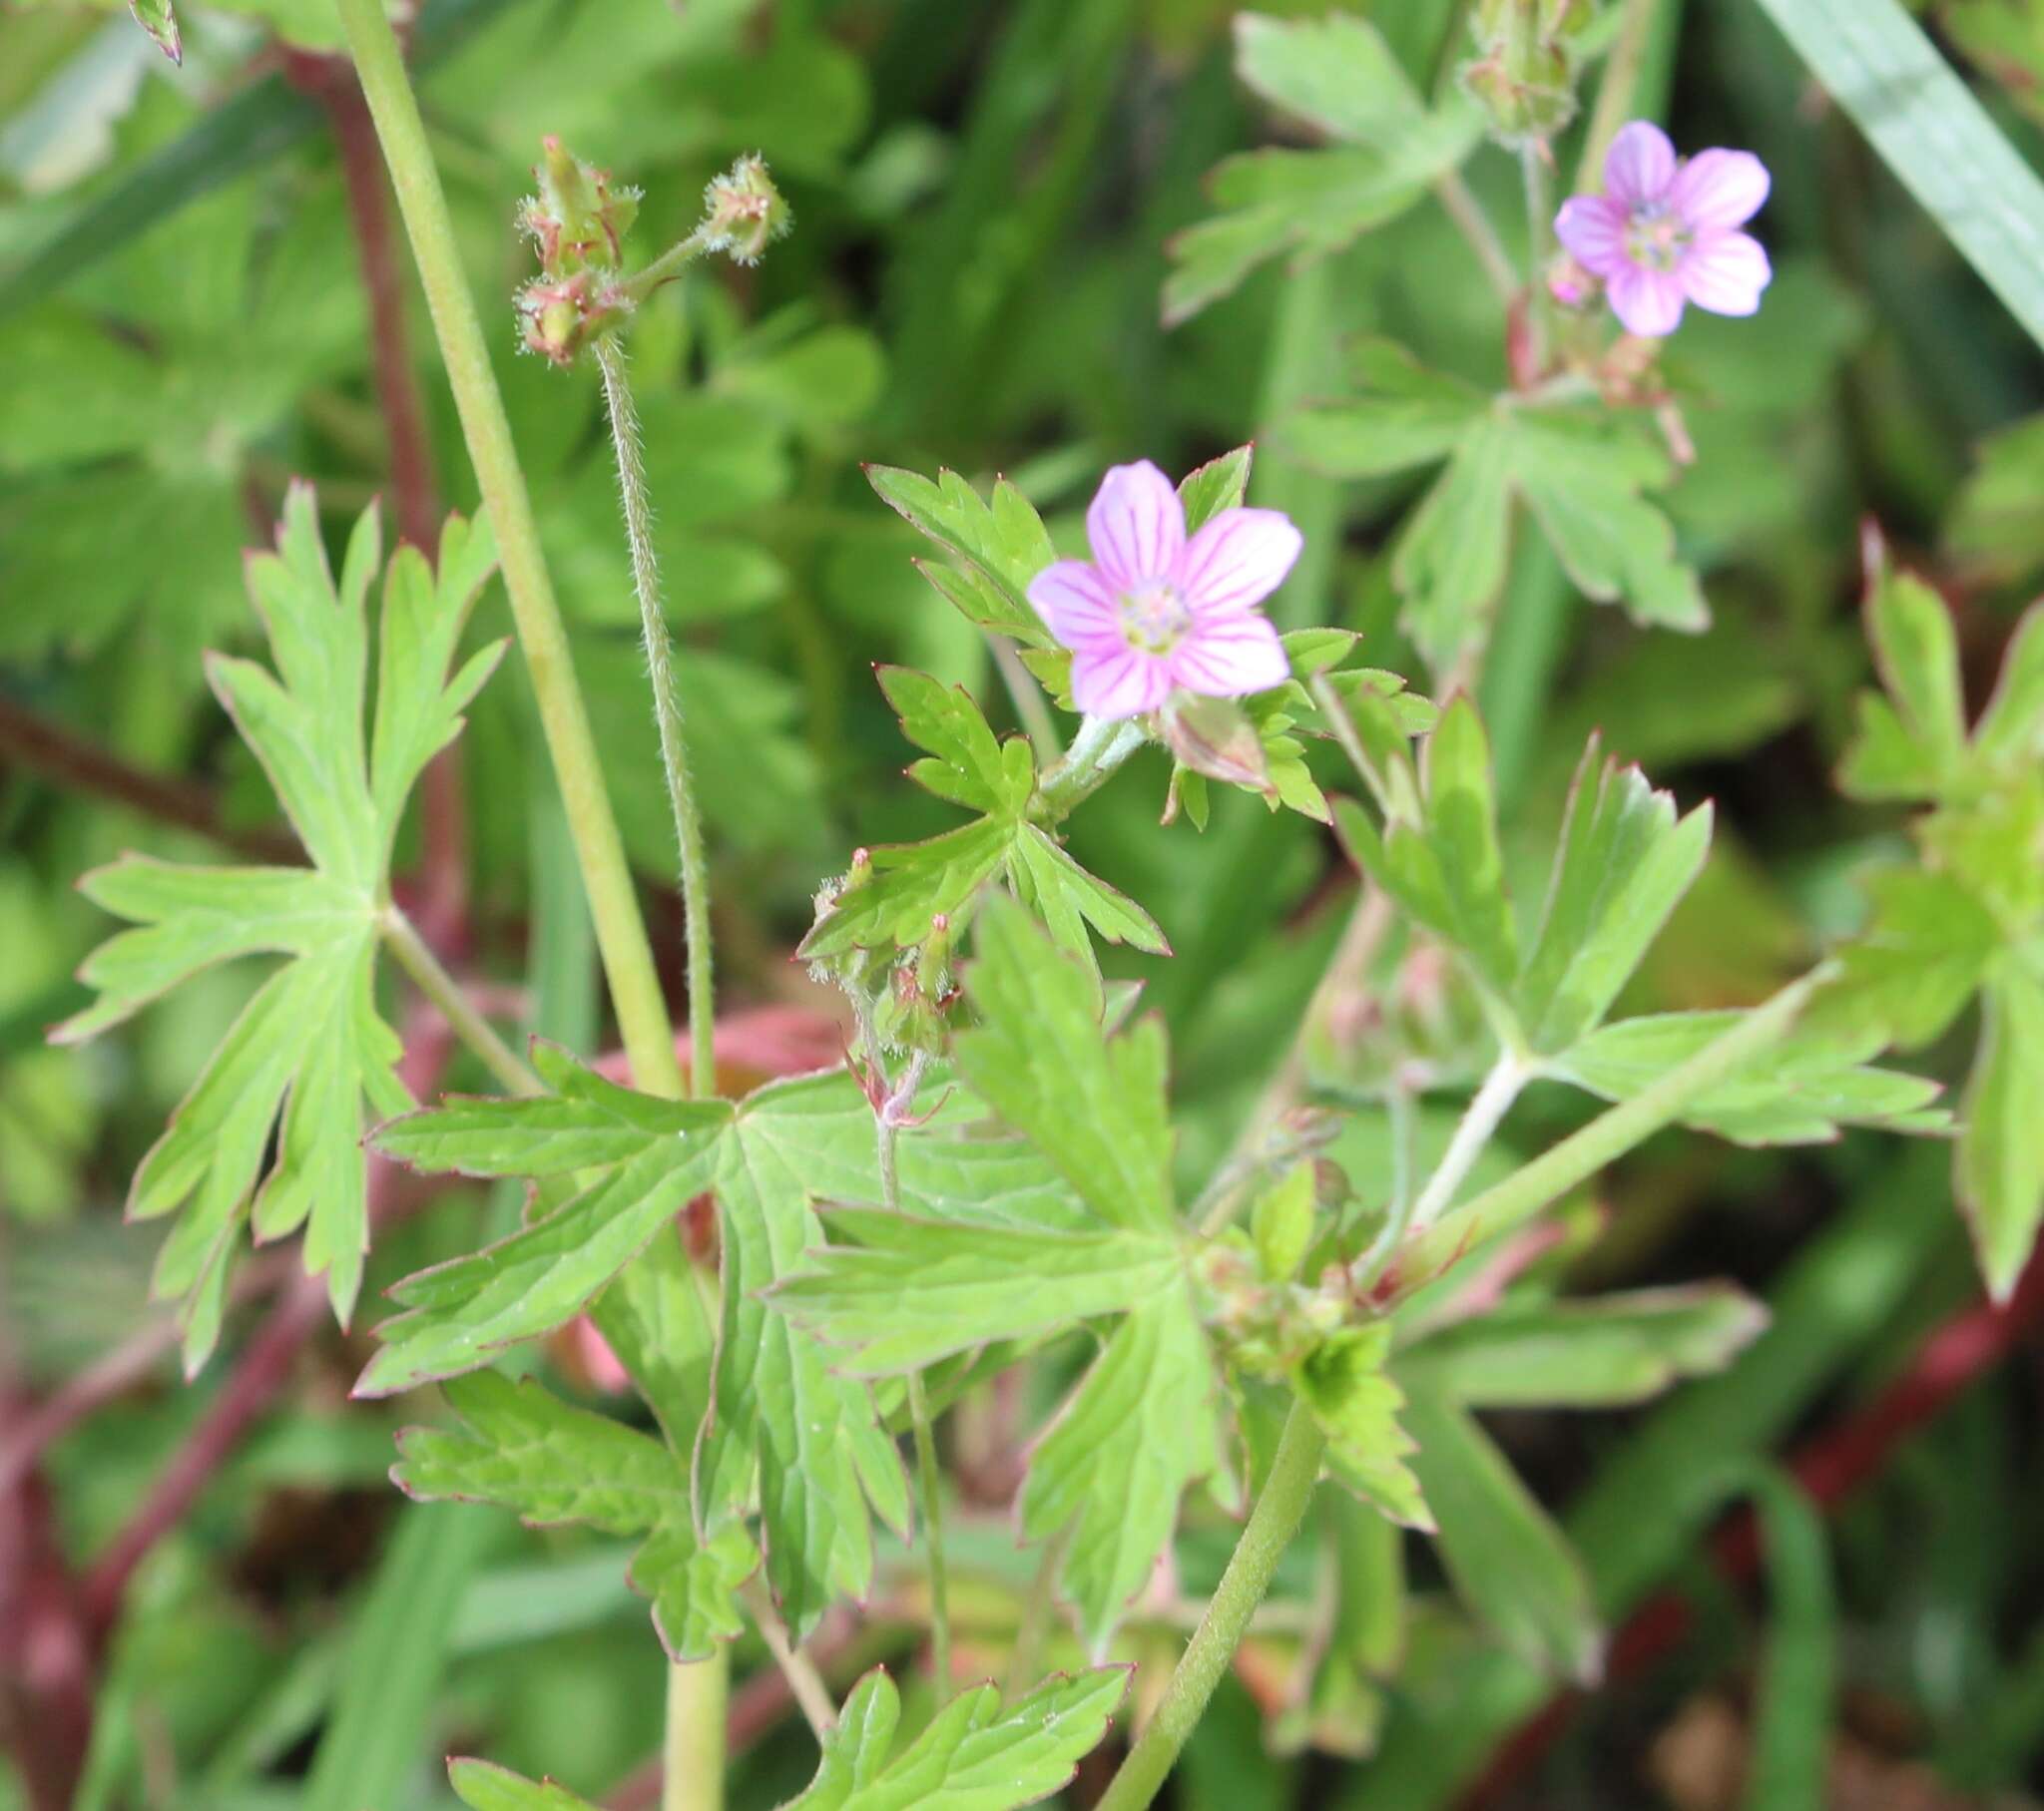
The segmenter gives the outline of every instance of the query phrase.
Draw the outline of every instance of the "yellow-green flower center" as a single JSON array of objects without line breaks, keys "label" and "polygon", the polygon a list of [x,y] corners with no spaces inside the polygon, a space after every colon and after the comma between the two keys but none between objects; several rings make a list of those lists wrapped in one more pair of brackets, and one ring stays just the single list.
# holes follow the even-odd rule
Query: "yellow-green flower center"
[{"label": "yellow-green flower center", "polygon": [[1132,648],[1151,655],[1168,654],[1190,630],[1193,616],[1186,602],[1171,584],[1160,582],[1120,596],[1120,620],[1125,639]]}]

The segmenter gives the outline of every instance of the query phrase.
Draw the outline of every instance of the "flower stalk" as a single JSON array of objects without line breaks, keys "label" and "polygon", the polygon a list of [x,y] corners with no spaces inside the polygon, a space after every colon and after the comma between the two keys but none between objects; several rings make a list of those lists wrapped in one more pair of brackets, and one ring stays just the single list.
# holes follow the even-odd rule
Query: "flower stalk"
[{"label": "flower stalk", "polygon": [[673,647],[662,606],[660,576],[652,536],[651,508],[643,458],[643,441],[623,348],[615,331],[598,336],[593,349],[602,378],[664,768],[679,849],[686,950],[691,1059],[689,1089],[696,1099],[714,1096],[717,1088],[714,1037],[714,963],[710,914],[710,881],[703,820],[690,773],[683,708],[674,670]]},{"label": "flower stalk", "polygon": [[683,1092],[671,1025],[548,572],[530,499],[472,294],[466,280],[447,204],[397,42],[381,0],[336,0],[343,26],[404,220],[479,487],[496,539],[505,583],[592,909],[600,952],[634,1078],[648,1092],[674,1097]]}]

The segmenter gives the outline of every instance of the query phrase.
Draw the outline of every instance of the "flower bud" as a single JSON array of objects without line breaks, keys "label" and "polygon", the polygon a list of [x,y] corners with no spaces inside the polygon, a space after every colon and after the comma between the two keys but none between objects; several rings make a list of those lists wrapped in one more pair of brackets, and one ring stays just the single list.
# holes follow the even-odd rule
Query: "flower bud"
[{"label": "flower bud", "polygon": [[1576,115],[1576,41],[1592,14],[1587,0],[1482,0],[1471,19],[1479,54],[1458,72],[1462,88],[1490,115],[1493,137],[1514,148],[1553,139]]},{"label": "flower bud", "polygon": [[539,193],[525,202],[520,221],[538,241],[542,270],[556,279],[589,269],[616,271],[622,262],[622,241],[636,217],[641,192],[634,188],[614,186],[609,173],[571,155],[555,136],[543,140],[543,160],[534,172]]},{"label": "flower bud", "polygon": [[791,213],[759,156],[750,155],[739,159],[728,173],[712,180],[705,192],[706,215],[702,229],[707,242],[743,265],[757,262],[767,244],[786,233],[792,225]]},{"label": "flower bud", "polygon": [[570,364],[578,351],[624,310],[609,281],[599,282],[595,271],[584,269],[562,280],[539,280],[526,285],[517,295],[516,307],[523,324],[523,348],[541,354],[560,366]]}]

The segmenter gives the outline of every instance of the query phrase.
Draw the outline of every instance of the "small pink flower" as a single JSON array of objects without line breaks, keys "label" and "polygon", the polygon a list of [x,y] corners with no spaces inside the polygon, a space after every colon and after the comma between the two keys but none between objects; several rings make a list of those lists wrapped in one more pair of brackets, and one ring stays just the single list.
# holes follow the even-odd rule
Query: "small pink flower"
[{"label": "small pink flower", "polygon": [[1239,507],[1222,511],[1188,539],[1182,502],[1164,472],[1147,460],[1109,469],[1087,515],[1092,562],[1060,561],[1032,580],[1027,597],[1058,641],[1072,652],[1074,701],[1087,714],[1109,720],[1158,710],[1174,687],[1211,696],[1234,697],[1276,687],[1289,677],[1288,663],[1275,629],[1257,607],[1281,585],[1302,549],[1302,535],[1280,511]]},{"label": "small pink flower", "polygon": [[1767,200],[1772,180],[1763,162],[1749,152],[1712,149],[1680,162],[1666,134],[1648,122],[1633,122],[1617,133],[1605,162],[1605,195],[1571,199],[1555,221],[1559,240],[1587,270],[1605,280],[1614,311],[1630,333],[1647,338],[1666,336],[1679,325],[1686,302],[1726,315],[1753,315],[1772,274],[1767,252],[1743,227]]}]

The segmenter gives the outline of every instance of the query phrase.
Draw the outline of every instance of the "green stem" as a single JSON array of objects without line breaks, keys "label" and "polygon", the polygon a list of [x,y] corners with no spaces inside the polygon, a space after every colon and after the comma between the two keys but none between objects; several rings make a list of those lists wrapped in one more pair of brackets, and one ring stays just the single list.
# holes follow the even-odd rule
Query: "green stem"
[{"label": "green stem", "polygon": [[[952,1680],[947,1573],[944,1551],[941,1479],[926,1388],[920,1371],[909,1371],[906,1381],[918,1475],[929,1582],[932,1656],[940,1701],[948,1697]],[[898,1143],[900,1119],[910,1110],[924,1064],[917,1058],[897,1091],[891,1089],[877,1116],[877,1158],[882,1201],[890,1210],[899,1212]],[[868,1045],[869,1060],[876,1059]]]},{"label": "green stem", "polygon": [[1530,368],[1537,376],[1546,367],[1550,300],[1546,284],[1547,270],[1555,251],[1550,154],[1547,144],[1537,141],[1523,147],[1520,156],[1526,204],[1528,234],[1528,268],[1525,295]]},{"label": "green stem", "polygon": [[1443,1215],[1429,1231],[1409,1244],[1399,1266],[1403,1273],[1419,1280],[1433,1275],[1462,1254],[1525,1221],[1680,1117],[1697,1100],[1789,1034],[1812,994],[1835,977],[1836,966],[1827,962],[1778,993],[1705,1048],[1505,1179]]},{"label": "green stem", "polygon": [[486,1021],[457,981],[447,972],[404,913],[393,904],[384,908],[380,929],[387,948],[423,994],[439,1011],[454,1033],[512,1095],[535,1096],[546,1091],[536,1075]]},{"label": "green stem", "polygon": [[989,634],[996,666],[1016,707],[1018,716],[1043,768],[1051,768],[1063,759],[1063,750],[1058,731],[1040,684],[1022,662],[1014,644],[1003,635]]},{"label": "green stem", "polygon": [[1517,299],[1522,285],[1500,237],[1483,205],[1470,190],[1458,171],[1449,171],[1434,184],[1436,199],[1470,247],[1497,296],[1509,308]]},{"label": "green stem", "polygon": [[1324,1437],[1304,1405],[1294,1402],[1286,1421],[1273,1467],[1206,1613],[1172,1673],[1155,1714],[1101,1798],[1095,1811],[1141,1811],[1152,1803],[1207,1706],[1309,1504],[1325,1445]]},{"label": "green stem", "polygon": [[725,1802],[726,1734],[730,1679],[729,1649],[720,1644],[710,1659],[669,1668],[663,1760],[662,1811],[722,1811]]},{"label": "green stem", "polygon": [[1066,755],[1042,776],[1037,797],[1050,822],[1058,822],[1098,789],[1147,738],[1135,719],[1115,721],[1086,716]]},{"label": "green stem", "polygon": [[691,1056],[690,1093],[701,1100],[716,1094],[714,979],[708,867],[703,821],[689,771],[683,710],[674,671],[672,642],[664,617],[640,427],[622,345],[614,333],[597,338],[594,349],[603,380],[625,524],[666,778],[679,847],[685,931]]},{"label": "green stem", "polygon": [[495,533],[505,583],[590,899],[600,950],[628,1056],[639,1087],[676,1097],[682,1089],[672,1030],[539,540],[536,521],[426,134],[382,0],[337,0],[340,16],[404,220],[485,507]]},{"label": "green stem", "polygon": [[929,1578],[932,1657],[939,1701],[949,1698],[952,1680],[947,1578],[942,1529],[941,1480],[926,1389],[920,1372],[911,1371],[906,1378],[919,1482]]},{"label": "green stem", "polygon": [[1602,189],[1604,162],[1612,141],[1629,118],[1650,42],[1657,0],[1625,0],[1625,10],[1614,44],[1608,56],[1577,169],[1575,192],[1581,196],[1595,193]]},{"label": "green stem", "polygon": [[619,293],[636,306],[662,284],[677,277],[690,264],[714,247],[707,223],[693,231],[652,262],[617,285]]},{"label": "green stem", "polygon": [[792,1642],[760,1576],[756,1575],[739,1587],[739,1595],[754,1620],[819,1744],[836,1725],[836,1706],[828,1687],[811,1658]]},{"label": "green stem", "polygon": [[1413,1205],[1410,1218],[1413,1228],[1424,1231],[1451,1204],[1455,1193],[1489,1143],[1503,1118],[1536,1071],[1518,1055],[1508,1050],[1499,1057],[1468,1107],[1440,1162]]},{"label": "green stem", "polygon": [[1003,1701],[1011,1703],[1027,1693],[1038,1676],[1052,1615],[1057,1574],[1064,1555],[1065,1542],[1062,1536],[1046,1542],[1019,1619],[1003,1692]]}]

